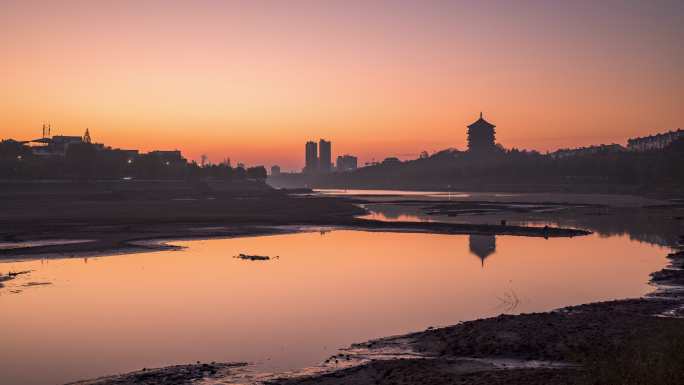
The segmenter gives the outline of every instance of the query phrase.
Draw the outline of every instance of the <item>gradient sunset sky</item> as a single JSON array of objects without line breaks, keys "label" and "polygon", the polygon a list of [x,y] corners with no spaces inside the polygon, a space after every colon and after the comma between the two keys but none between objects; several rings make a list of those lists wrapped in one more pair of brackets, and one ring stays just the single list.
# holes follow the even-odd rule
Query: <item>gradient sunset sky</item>
[{"label": "gradient sunset sky", "polygon": [[497,127],[497,141],[507,147],[545,150],[601,143],[624,143],[627,138],[684,126],[684,1],[277,1],[0,1],[0,138],[31,139],[40,136],[43,121],[52,122],[54,134],[81,135],[88,126],[95,141],[122,148],[180,149],[192,160],[205,152],[215,163],[226,157],[252,165],[281,165],[285,170],[302,168],[305,140],[326,138],[333,141],[333,156],[345,153],[357,154],[362,162],[387,156],[414,157],[422,150],[434,151],[450,147],[465,149],[465,126],[476,119],[480,111]]}]

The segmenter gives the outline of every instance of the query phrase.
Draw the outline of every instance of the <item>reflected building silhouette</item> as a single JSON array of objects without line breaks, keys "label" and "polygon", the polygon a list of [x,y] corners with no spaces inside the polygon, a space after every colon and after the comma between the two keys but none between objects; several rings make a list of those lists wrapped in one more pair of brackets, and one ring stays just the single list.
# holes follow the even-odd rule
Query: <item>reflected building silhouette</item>
[{"label": "reflected building silhouette", "polygon": [[485,259],[496,251],[496,239],[495,235],[480,235],[470,234],[469,237],[469,246],[470,252],[480,258],[483,267]]}]

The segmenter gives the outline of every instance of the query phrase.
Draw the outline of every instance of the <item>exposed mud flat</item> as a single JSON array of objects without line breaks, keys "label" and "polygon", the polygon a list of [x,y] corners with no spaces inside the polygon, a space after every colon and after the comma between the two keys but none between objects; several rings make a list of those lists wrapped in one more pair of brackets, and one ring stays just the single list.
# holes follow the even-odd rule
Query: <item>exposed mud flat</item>
[{"label": "exposed mud flat", "polygon": [[[587,235],[591,232],[571,228],[477,224],[466,224],[427,222],[393,222],[359,219],[349,216],[339,219],[335,224],[327,223],[293,223],[281,225],[230,225],[218,226],[214,225],[198,226],[194,224],[180,223],[97,226],[79,225],[59,228],[65,235],[78,236],[85,233],[91,240],[87,242],[64,242],[6,249],[0,249],[0,259],[22,259],[46,257],[65,257],[120,254],[154,250],[176,249],[178,247],[167,243],[174,240],[181,240],[271,235],[300,231],[306,231],[324,226],[330,229],[335,228],[372,231],[448,234],[468,234],[511,235],[537,237],[569,237]],[[30,233],[22,235],[26,245],[41,241],[32,238],[40,238],[44,229],[34,228]]]},{"label": "exposed mud flat", "polygon": [[4,242],[0,242],[0,250],[22,249],[45,246],[65,245],[82,243],[91,242],[91,240],[67,239],[46,239],[42,240],[28,241]]},{"label": "exposed mud flat", "polygon": [[199,381],[223,378],[229,375],[233,371],[246,365],[245,363],[196,363],[198,364],[178,365],[161,368],[150,369],[146,369],[121,375],[109,376],[96,379],[76,382],[67,385],[123,385],[128,384],[151,385],[157,384],[174,385],[184,385],[198,382]]},{"label": "exposed mud flat", "polygon": [[27,193],[26,186],[2,185],[0,196],[6,204],[0,206],[0,258],[7,259],[36,255],[79,256],[137,251],[147,249],[136,242],[159,239],[178,239],[262,235],[278,231],[265,228],[287,225],[329,225],[350,220],[364,212],[361,208],[341,199],[325,197],[299,198],[263,186],[258,189],[244,190],[196,190],[184,185],[171,189],[166,183],[152,184],[151,190],[121,190],[125,187],[115,183],[72,184],[62,183],[65,190],[44,189],[33,186]]}]

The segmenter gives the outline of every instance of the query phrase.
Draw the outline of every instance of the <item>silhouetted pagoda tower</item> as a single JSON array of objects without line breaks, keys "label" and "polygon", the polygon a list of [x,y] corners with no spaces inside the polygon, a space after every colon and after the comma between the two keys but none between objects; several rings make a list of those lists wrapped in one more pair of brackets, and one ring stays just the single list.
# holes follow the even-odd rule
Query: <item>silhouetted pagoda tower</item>
[{"label": "silhouetted pagoda tower", "polygon": [[495,140],[495,125],[492,124],[483,119],[482,111],[478,120],[468,126],[468,151],[472,153],[487,153],[492,152],[496,149]]}]

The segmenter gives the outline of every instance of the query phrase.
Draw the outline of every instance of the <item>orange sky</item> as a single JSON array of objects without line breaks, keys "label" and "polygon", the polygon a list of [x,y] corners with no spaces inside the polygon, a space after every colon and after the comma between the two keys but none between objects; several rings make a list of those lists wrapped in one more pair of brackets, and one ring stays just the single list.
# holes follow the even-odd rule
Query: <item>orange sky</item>
[{"label": "orange sky", "polygon": [[684,47],[684,4],[680,1],[633,2],[629,1],[580,2],[520,1],[455,2],[443,1],[263,1],[186,1],[4,1],[0,17],[0,138],[26,139],[39,136],[42,121],[51,121],[56,133],[80,135],[89,126],[94,140],[119,148],[179,149],[195,160],[204,152],[216,163],[225,157],[251,164],[279,164],[288,170],[302,167],[305,140],[323,138],[333,141],[333,154],[354,153],[364,161],[392,156],[415,157],[422,150],[465,147],[465,127],[481,112],[498,127],[497,140],[505,146],[543,150],[600,143],[625,143],[626,138],[684,126]]}]

